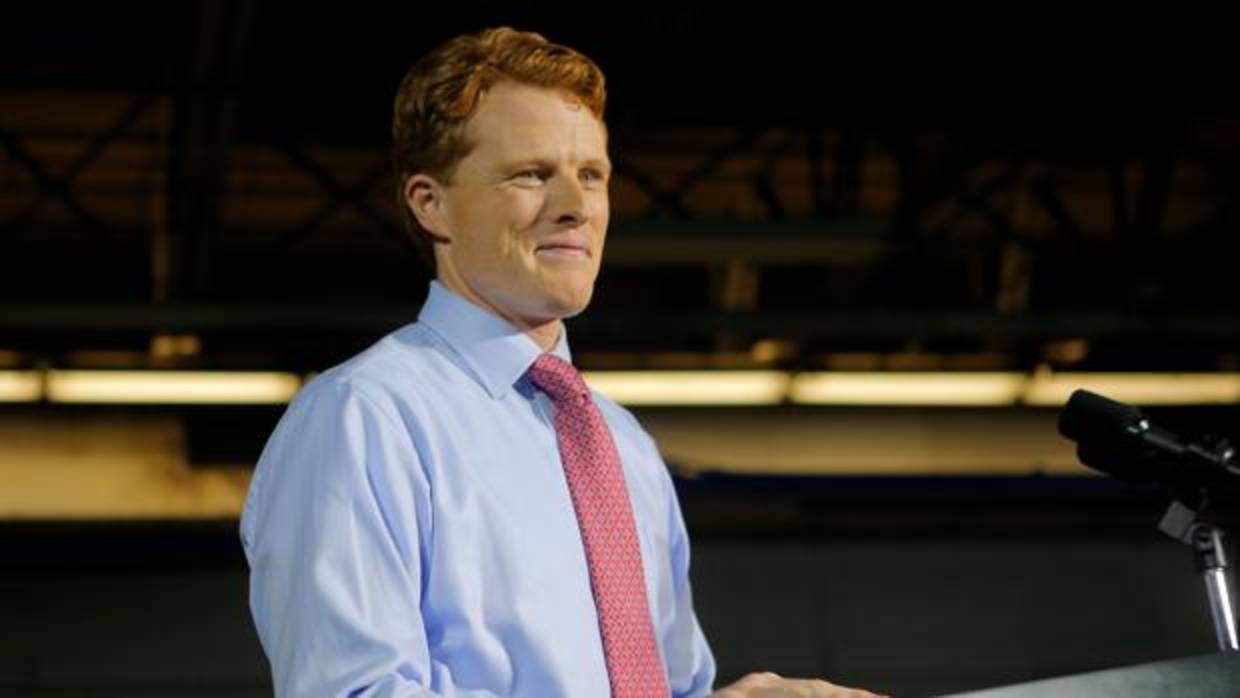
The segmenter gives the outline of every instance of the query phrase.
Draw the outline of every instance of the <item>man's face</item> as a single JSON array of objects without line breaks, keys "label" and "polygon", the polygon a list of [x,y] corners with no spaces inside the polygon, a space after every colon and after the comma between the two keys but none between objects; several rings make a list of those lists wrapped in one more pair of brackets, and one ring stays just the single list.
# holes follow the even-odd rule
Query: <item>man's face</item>
[{"label": "man's face", "polygon": [[609,216],[608,181],[610,174],[605,128],[588,109],[557,91],[502,82],[487,92],[466,127],[466,136],[476,147],[458,165],[450,183],[442,186],[441,230],[435,231],[451,242],[435,245],[438,276],[443,285],[525,329],[574,315],[587,307],[599,268]]}]

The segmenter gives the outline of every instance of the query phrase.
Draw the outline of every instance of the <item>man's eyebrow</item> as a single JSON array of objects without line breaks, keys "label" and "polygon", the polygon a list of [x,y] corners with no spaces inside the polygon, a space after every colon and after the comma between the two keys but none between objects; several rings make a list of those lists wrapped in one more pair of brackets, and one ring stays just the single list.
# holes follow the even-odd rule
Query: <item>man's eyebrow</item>
[{"label": "man's eyebrow", "polygon": [[[501,171],[513,171],[528,167],[536,167],[554,169],[556,165],[556,159],[536,156],[521,158],[516,158],[499,162],[496,167]],[[580,166],[597,168],[609,171],[613,168],[609,157],[589,157],[580,161]]]},{"label": "man's eyebrow", "polygon": [[553,160],[544,157],[532,156],[527,157],[521,157],[503,161],[498,164],[498,168],[506,171],[511,170],[515,170],[526,167],[544,167],[548,168],[553,167]]},{"label": "man's eyebrow", "polygon": [[582,161],[582,165],[595,167],[609,171],[611,170],[612,166],[610,159],[606,157],[598,158],[590,157],[592,158],[587,158]]}]

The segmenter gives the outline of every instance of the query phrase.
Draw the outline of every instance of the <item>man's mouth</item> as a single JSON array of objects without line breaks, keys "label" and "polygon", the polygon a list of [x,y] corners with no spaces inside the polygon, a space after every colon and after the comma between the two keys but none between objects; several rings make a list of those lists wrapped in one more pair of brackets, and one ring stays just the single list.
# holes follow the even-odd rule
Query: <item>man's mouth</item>
[{"label": "man's mouth", "polygon": [[535,251],[537,255],[541,255],[567,259],[587,259],[591,256],[588,249],[581,245],[552,243],[538,246]]}]

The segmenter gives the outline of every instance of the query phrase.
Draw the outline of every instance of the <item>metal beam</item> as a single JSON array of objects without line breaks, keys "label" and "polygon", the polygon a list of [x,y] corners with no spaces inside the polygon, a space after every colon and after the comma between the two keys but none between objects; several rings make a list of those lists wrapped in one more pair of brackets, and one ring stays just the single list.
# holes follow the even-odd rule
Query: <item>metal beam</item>
[{"label": "metal beam", "polygon": [[[220,202],[236,130],[242,65],[252,19],[252,3],[238,0],[234,2],[204,2],[199,5],[198,32],[174,101],[168,164],[168,244],[158,244],[157,249],[166,252],[168,259],[159,261],[170,271],[168,292],[175,299],[192,299],[209,294],[213,251],[218,226]],[[156,295],[160,296],[161,286],[157,279]]]},{"label": "metal beam", "polygon": [[[896,309],[861,309],[855,310],[722,312],[718,311],[613,311],[583,315],[570,321],[574,333],[619,332],[637,328],[670,343],[682,336],[708,334],[723,328],[767,336],[801,336],[861,339],[872,338],[1006,336],[1017,340],[1073,337],[1114,338],[1153,336],[1168,338],[1236,341],[1240,336],[1240,313],[1181,313],[1143,316],[1120,312],[1073,312],[1035,313],[1019,316],[964,310],[914,312]],[[274,333],[292,329],[316,331],[335,330],[383,331],[414,320],[418,309],[416,305],[325,306],[258,303],[239,305],[211,304],[181,304],[163,305],[78,302],[74,303],[0,303],[0,326],[8,333],[57,333],[80,334],[129,330],[187,332],[221,330],[270,331]]]},{"label": "metal beam", "polygon": [[80,202],[65,182],[48,171],[41,162],[28,151],[15,135],[0,128],[0,147],[7,151],[10,157],[26,169],[41,190],[60,200],[71,214],[82,224],[83,228],[104,243],[105,247],[112,252],[127,255],[132,253],[131,246],[123,240],[123,234],[97,216]]}]

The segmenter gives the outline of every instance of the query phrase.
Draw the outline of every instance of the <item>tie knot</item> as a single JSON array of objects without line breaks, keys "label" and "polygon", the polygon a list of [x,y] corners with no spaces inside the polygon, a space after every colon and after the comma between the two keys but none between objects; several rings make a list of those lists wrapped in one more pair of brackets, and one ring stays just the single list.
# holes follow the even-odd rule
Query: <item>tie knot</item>
[{"label": "tie knot", "polygon": [[590,391],[580,374],[571,364],[551,354],[542,354],[528,370],[527,374],[534,385],[547,394],[553,402],[559,403],[569,400],[583,401],[589,398]]}]

